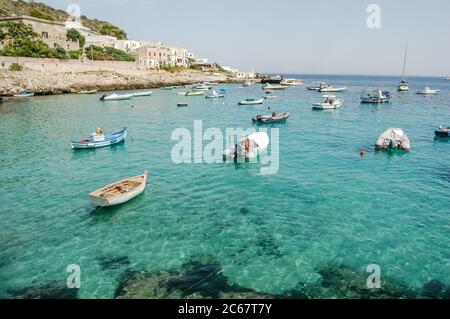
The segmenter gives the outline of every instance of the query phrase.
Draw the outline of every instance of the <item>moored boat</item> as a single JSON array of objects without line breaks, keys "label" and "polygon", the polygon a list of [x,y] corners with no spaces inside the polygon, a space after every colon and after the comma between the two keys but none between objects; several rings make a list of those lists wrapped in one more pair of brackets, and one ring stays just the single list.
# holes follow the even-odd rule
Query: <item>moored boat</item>
[{"label": "moored boat", "polygon": [[313,109],[319,110],[336,109],[342,107],[343,103],[343,100],[339,99],[335,99],[337,98],[334,96],[326,96],[326,97],[325,101],[321,103],[317,103],[313,104]]},{"label": "moored boat", "polygon": [[258,115],[251,120],[254,122],[260,123],[262,124],[266,123],[281,122],[285,121],[289,118],[291,114],[287,112],[274,112],[270,115]]},{"label": "moored boat", "polygon": [[270,76],[264,75],[259,77],[262,84],[280,84],[282,80],[283,82],[283,77],[279,76],[280,75],[274,76]]},{"label": "moored boat", "polygon": [[243,86],[246,87],[248,87],[255,84],[255,81],[253,80],[247,80],[243,82]]},{"label": "moored boat", "polygon": [[281,85],[288,86],[302,86],[303,84],[303,82],[301,80],[293,78],[287,78],[280,82]]},{"label": "moored boat", "polygon": [[137,92],[131,93],[132,95],[132,97],[143,97],[150,96],[154,93],[151,91],[146,91],[144,92]]},{"label": "moored boat", "polygon": [[270,95],[266,95],[265,94],[264,99],[275,99],[279,97],[276,95],[272,95],[268,94]]},{"label": "moored boat", "polygon": [[34,93],[32,92],[23,92],[21,93],[13,96],[16,97],[30,97],[34,96]]},{"label": "moored boat", "polygon": [[78,94],[94,94],[98,92],[98,90],[96,89],[92,89],[94,90],[83,90],[76,93]]},{"label": "moored boat", "polygon": [[308,86],[307,89],[313,91],[318,91],[323,87],[327,85],[326,82],[313,82],[312,85]]},{"label": "moored boat", "polygon": [[211,94],[209,94],[205,95],[205,98],[222,98],[226,95],[222,94],[217,93],[214,89]]},{"label": "moored boat", "polygon": [[409,84],[406,80],[405,77],[405,73],[407,56],[408,42],[406,42],[404,60],[402,76],[402,80],[401,81],[398,85],[397,90],[400,92],[408,92],[409,90]]},{"label": "moored boat", "polygon": [[257,158],[269,145],[269,138],[267,134],[263,132],[258,132],[250,135],[246,137],[240,141],[234,146],[223,151],[223,155],[225,159],[232,159],[236,160],[240,158],[253,159]]},{"label": "moored boat", "polygon": [[187,107],[188,105],[188,103],[177,103],[177,107]]},{"label": "moored boat", "polygon": [[250,98],[246,98],[248,99],[241,100],[239,103],[239,105],[252,105],[263,104],[264,100],[264,98],[258,99]]},{"label": "moored boat", "polygon": [[379,89],[376,89],[372,90],[364,90],[361,95],[361,103],[386,103],[391,101],[391,94],[387,91],[383,91]]},{"label": "moored boat", "polygon": [[445,128],[442,126],[440,126],[438,130],[435,131],[435,133],[436,137],[445,138],[450,137],[450,128],[448,125],[447,128]]},{"label": "moored boat", "polygon": [[109,146],[120,143],[125,140],[127,132],[126,127],[116,131],[108,132],[104,132],[100,129],[97,129],[96,132],[90,134],[89,138],[79,140],[75,140],[71,141],[71,145],[72,149],[82,149],[97,148]]},{"label": "moored boat", "polygon": [[144,173],[140,175],[128,178],[122,180],[105,186],[89,194],[89,198],[96,206],[101,207],[107,207],[122,204],[136,197],[142,193],[145,189],[147,180],[147,171],[144,171]]},{"label": "moored boat", "polygon": [[194,90],[208,91],[211,87],[211,86],[204,84],[199,84],[195,85],[191,88]]},{"label": "moored boat", "polygon": [[124,100],[128,100],[132,98],[134,96],[131,94],[119,94],[113,93],[115,94],[107,95],[103,95],[100,99],[100,101],[111,101]]},{"label": "moored boat", "polygon": [[287,88],[287,86],[281,85],[273,85],[268,83],[268,84],[265,85],[261,88],[264,90],[271,90],[269,91],[276,90],[286,90]]},{"label": "moored boat", "polygon": [[331,85],[324,85],[326,86],[321,86],[318,91],[321,92],[327,93],[330,92],[342,92],[346,90],[346,87],[334,87]]},{"label": "moored boat", "polygon": [[411,149],[410,141],[408,137],[401,128],[390,128],[382,133],[378,138],[375,144],[376,149],[384,149],[399,150],[410,151]]},{"label": "moored boat", "polygon": [[429,87],[427,87],[423,90],[417,90],[416,94],[423,95],[436,95],[440,93],[440,90],[436,89],[432,89]]},{"label": "moored boat", "polygon": [[189,96],[201,96],[205,94],[205,91],[203,90],[193,90],[188,92],[184,95]]}]

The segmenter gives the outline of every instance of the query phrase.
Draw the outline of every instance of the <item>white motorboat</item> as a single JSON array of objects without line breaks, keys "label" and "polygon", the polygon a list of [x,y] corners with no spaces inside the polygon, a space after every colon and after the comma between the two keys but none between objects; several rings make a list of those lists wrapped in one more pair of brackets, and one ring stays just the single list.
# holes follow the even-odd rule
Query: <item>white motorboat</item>
[{"label": "white motorboat", "polygon": [[313,82],[313,84],[312,85],[307,87],[308,90],[317,91],[318,91],[322,88],[321,87],[329,86],[325,83],[327,82]]},{"label": "white motorboat", "polygon": [[406,151],[410,151],[411,147],[410,141],[408,137],[401,128],[390,128],[382,133],[378,138],[374,146],[378,149],[394,149],[392,150],[398,149]]},{"label": "white motorboat", "polygon": [[418,90],[416,93],[420,95],[436,95],[440,93],[440,90],[434,90],[428,87],[427,87],[423,90]]},{"label": "white motorboat", "polygon": [[252,80],[248,79],[250,80],[245,80],[243,84],[244,87],[248,87],[251,86],[255,84],[255,82],[256,81]]},{"label": "white motorboat", "polygon": [[391,98],[391,94],[387,91],[383,91],[379,89],[375,89],[373,90],[364,90],[361,95],[361,103],[385,103],[390,102]]},{"label": "white motorboat", "polygon": [[133,97],[143,97],[152,95],[153,92],[151,91],[147,91],[143,92],[137,92],[131,93]]},{"label": "white motorboat", "polygon": [[267,90],[271,91],[274,90],[286,90],[287,88],[287,86],[281,85],[272,85],[269,83],[268,83],[262,87],[263,90]]},{"label": "white motorboat", "polygon": [[324,84],[321,83],[321,84],[318,90],[320,92],[328,93],[333,92],[342,92],[346,90],[346,87],[333,87],[332,85]]},{"label": "white motorboat", "polygon": [[194,85],[193,88],[193,90],[196,90],[207,91],[212,87],[205,84],[197,84],[199,85]]},{"label": "white motorboat", "polygon": [[241,100],[239,103],[239,105],[252,105],[263,104],[264,100],[264,98],[258,99],[250,98],[246,98],[248,99]]},{"label": "white motorboat", "polygon": [[263,132],[258,132],[250,135],[246,137],[240,141],[234,146],[225,150],[223,153],[224,159],[238,159],[240,158],[253,159],[257,158],[259,154],[268,148],[269,144],[269,138],[267,134]]},{"label": "white motorboat", "polygon": [[99,99],[102,101],[109,101],[126,100],[131,99],[133,96],[133,94],[122,94],[122,95],[114,93],[115,94],[108,95],[104,95]]},{"label": "white motorboat", "polygon": [[303,84],[303,82],[301,80],[293,78],[287,78],[289,79],[285,79],[279,84],[286,86],[302,86]]},{"label": "white motorboat", "polygon": [[335,99],[337,98],[334,96],[326,96],[326,100],[325,101],[321,103],[317,103],[313,104],[313,109],[321,110],[336,109],[342,107],[343,103],[343,100],[339,99]]},{"label": "white motorboat", "polygon": [[406,80],[405,77],[405,73],[407,57],[408,42],[406,42],[405,52],[403,68],[402,76],[402,80],[399,84],[397,89],[398,89],[399,92],[408,92],[409,90],[409,84]]},{"label": "white motorboat", "polygon": [[134,198],[139,195],[145,190],[147,178],[147,170],[141,175],[136,176],[128,178],[103,187],[89,194],[90,199],[96,206],[103,207],[107,207],[121,204],[126,202]]},{"label": "white motorboat", "polygon": [[214,89],[211,94],[209,94],[205,95],[205,98],[222,98],[226,96],[223,94],[221,94],[217,93]]}]

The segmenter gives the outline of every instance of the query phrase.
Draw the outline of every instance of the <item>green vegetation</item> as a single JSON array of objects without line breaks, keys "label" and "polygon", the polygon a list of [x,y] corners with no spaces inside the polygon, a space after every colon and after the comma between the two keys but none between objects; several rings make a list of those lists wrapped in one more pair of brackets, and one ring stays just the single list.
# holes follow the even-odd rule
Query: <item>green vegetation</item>
[{"label": "green vegetation", "polygon": [[83,48],[85,44],[85,38],[80,32],[75,29],[72,28],[72,29],[67,30],[66,35],[67,39],[75,41],[78,41],[79,43],[80,48]]},{"label": "green vegetation", "polygon": [[[43,3],[19,0],[18,1],[8,0],[0,0],[0,16],[3,17],[14,15],[18,16],[23,15],[27,15],[53,21],[66,22],[70,17],[66,11],[55,9]],[[109,35],[117,37],[120,39],[126,39],[127,35],[126,32],[108,22],[95,19],[90,19],[85,16],[80,16],[83,25],[95,31],[104,35]]]},{"label": "green vegetation", "polygon": [[67,52],[67,55],[69,59],[79,59],[81,55],[81,51],[83,50],[71,50]]},{"label": "green vegetation", "polygon": [[86,56],[92,60],[97,60],[120,61],[133,61],[135,60],[134,56],[125,52],[124,51],[109,47],[105,47],[105,48],[92,45],[85,49]]},{"label": "green vegetation", "polygon": [[23,70],[23,66],[17,63],[12,63],[9,67],[8,69],[11,71],[21,71]]},{"label": "green vegetation", "polygon": [[33,17],[42,19],[51,21],[55,21],[55,18],[48,14],[46,14],[38,10],[32,9],[30,11],[29,9],[28,15]]},{"label": "green vegetation", "polygon": [[126,39],[127,37],[127,33],[124,31],[113,25],[109,23],[104,23],[106,24],[103,24],[98,32],[103,35],[108,35],[113,36],[119,39]]},{"label": "green vegetation", "polygon": [[186,69],[185,67],[174,65],[176,66],[168,65],[163,65],[159,67],[161,68],[159,69],[173,73],[178,72],[180,72]]},{"label": "green vegetation", "polygon": [[202,70],[202,66],[197,64],[191,64],[190,63],[189,68],[193,70],[197,70],[201,71]]},{"label": "green vegetation", "polygon": [[2,50],[0,50],[0,55],[9,56],[36,57],[34,58],[58,58],[60,59],[67,58],[67,54],[63,48],[58,46],[54,48],[50,48],[47,44],[43,42],[33,30],[32,27],[21,22],[17,23],[13,22],[0,23],[0,40],[4,41],[5,44]]}]

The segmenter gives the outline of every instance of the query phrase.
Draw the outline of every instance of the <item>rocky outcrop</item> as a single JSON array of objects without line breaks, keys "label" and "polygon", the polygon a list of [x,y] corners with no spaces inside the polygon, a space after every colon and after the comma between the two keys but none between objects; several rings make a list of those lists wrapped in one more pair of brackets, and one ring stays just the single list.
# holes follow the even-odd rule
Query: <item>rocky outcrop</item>
[{"label": "rocky outcrop", "polygon": [[7,96],[12,96],[21,92],[33,92],[37,95],[44,95],[70,93],[80,92],[78,91],[95,89],[103,91],[155,88],[159,87],[191,84],[205,82],[233,82],[234,80],[223,73],[209,74],[200,71],[188,70],[172,73],[164,71],[141,71],[135,70],[131,71],[121,70],[108,70],[86,71],[77,72],[75,67],[74,71],[66,72],[57,72],[53,70],[43,71],[27,69],[22,71],[0,71],[0,95]]}]

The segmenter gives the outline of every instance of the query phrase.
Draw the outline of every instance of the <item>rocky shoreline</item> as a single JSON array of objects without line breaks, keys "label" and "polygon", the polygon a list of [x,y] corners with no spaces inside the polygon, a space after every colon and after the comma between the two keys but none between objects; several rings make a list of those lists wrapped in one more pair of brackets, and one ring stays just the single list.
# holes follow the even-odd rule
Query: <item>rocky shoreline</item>
[{"label": "rocky shoreline", "polygon": [[178,72],[170,72],[158,70],[145,71],[120,69],[114,70],[103,70],[58,72],[54,70],[41,70],[25,69],[21,71],[14,71],[4,70],[0,71],[0,96],[11,96],[24,92],[33,92],[37,95],[48,95],[55,94],[74,93],[85,90],[91,90],[95,89],[102,91],[126,90],[155,88],[169,86],[176,86],[207,82],[230,83],[239,81],[238,79],[230,77],[225,73],[208,73],[200,71],[190,70],[185,70]]}]

